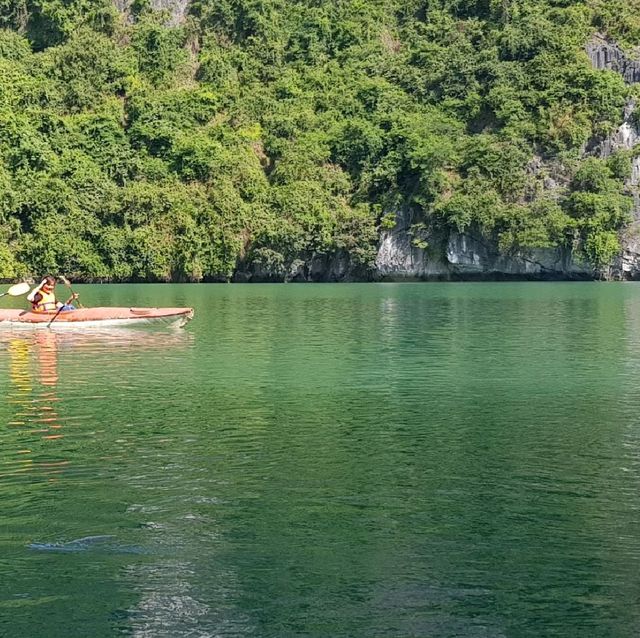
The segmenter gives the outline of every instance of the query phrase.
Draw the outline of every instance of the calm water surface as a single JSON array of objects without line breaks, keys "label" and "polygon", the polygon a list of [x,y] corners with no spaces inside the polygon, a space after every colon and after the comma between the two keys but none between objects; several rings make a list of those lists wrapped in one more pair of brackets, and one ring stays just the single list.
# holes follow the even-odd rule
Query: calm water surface
[{"label": "calm water surface", "polygon": [[114,330],[108,333],[0,332],[0,636],[24,637],[181,636],[328,637],[636,637],[640,621],[640,284],[514,284],[77,286],[85,305],[191,305],[197,312],[187,330],[172,332]]}]

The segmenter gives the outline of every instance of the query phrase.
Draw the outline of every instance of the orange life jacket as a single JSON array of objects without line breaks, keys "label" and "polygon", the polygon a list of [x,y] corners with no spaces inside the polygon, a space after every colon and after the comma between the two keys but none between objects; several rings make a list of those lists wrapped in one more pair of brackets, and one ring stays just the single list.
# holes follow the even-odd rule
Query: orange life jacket
[{"label": "orange life jacket", "polygon": [[36,298],[40,297],[39,300],[32,303],[32,310],[35,312],[45,312],[55,310],[57,310],[57,304],[54,292],[45,290],[43,286],[36,294]]}]

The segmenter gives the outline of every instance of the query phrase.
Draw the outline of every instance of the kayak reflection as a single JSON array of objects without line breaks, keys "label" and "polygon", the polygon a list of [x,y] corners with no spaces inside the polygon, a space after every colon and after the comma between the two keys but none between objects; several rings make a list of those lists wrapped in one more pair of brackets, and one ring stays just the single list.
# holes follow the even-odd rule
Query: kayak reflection
[{"label": "kayak reflection", "polygon": [[[107,366],[118,365],[106,379],[116,387],[126,375],[126,370],[132,361],[143,361],[155,351],[154,359],[170,350],[188,347],[193,342],[193,335],[187,331],[153,332],[121,328],[104,328],[90,333],[72,330],[61,332],[42,330],[27,333],[0,331],[0,351],[5,350],[8,369],[9,386],[4,407],[10,412],[4,420],[5,428],[1,437],[4,453],[0,454],[0,477],[37,473],[49,480],[54,480],[69,466],[76,443],[64,443],[70,433],[88,435],[78,401],[81,389],[87,382],[87,370],[96,375],[104,375]],[[82,403],[99,397],[84,394]],[[110,389],[104,383],[106,397]],[[112,356],[115,348],[118,353],[117,357]],[[97,424],[89,423],[91,429]]]},{"label": "kayak reflection", "polygon": [[125,346],[135,349],[150,349],[187,346],[193,342],[193,334],[183,330],[149,331],[134,328],[118,327],[103,327],[86,331],[79,327],[69,327],[65,332],[58,332],[41,330],[30,332],[8,329],[0,330],[0,344],[5,344],[8,350],[12,344],[24,344],[16,347],[31,350],[38,343],[43,344],[47,347],[65,350],[74,347],[84,347],[99,346],[103,348]]},{"label": "kayak reflection", "polygon": [[9,464],[16,473],[42,471],[51,479],[62,471],[69,461],[65,458],[48,452],[45,459],[36,460],[32,449],[36,440],[53,441],[63,438],[62,425],[58,412],[59,397],[57,396],[58,370],[57,342],[54,334],[42,332],[29,339],[14,337],[10,339],[7,348],[9,359],[9,378],[11,384],[7,399],[8,404],[14,407],[13,417],[8,422],[8,426],[16,432],[19,445],[16,451],[17,458]]},{"label": "kayak reflection", "polygon": [[33,433],[43,433],[50,434],[50,430],[62,428],[57,422],[57,414],[55,406],[59,399],[56,395],[56,386],[58,381],[57,360],[57,346],[55,334],[42,332],[34,336],[32,340],[13,338],[8,345],[9,363],[9,376],[12,386],[8,398],[9,403],[18,406],[14,420],[8,423],[13,426],[25,426],[40,425]]}]

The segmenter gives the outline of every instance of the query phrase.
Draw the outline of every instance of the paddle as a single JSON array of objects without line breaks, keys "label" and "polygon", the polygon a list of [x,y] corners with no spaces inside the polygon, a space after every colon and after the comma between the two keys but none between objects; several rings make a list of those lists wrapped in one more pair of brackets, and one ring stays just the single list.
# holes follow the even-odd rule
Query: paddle
[{"label": "paddle", "polygon": [[[63,309],[74,297],[72,297],[64,304],[59,307],[55,314],[47,324],[48,329],[51,325],[59,315]],[[59,276],[59,279],[63,282],[66,287],[68,287],[72,295],[77,297],[71,286],[71,282],[63,276]],[[82,308],[83,306],[78,301],[78,305]]]},{"label": "paddle", "polygon": [[[73,296],[75,293],[72,288],[70,282],[67,278],[63,276],[59,276],[59,278],[63,283],[66,287],[68,287]],[[77,301],[79,307],[82,308],[84,307],[81,302]]]},{"label": "paddle", "polygon": [[16,284],[12,286],[4,293],[0,293],[0,298],[6,295],[15,296],[19,296],[27,293],[30,289],[30,285],[24,282],[22,283]]},{"label": "paddle", "polygon": [[47,324],[47,327],[48,329],[58,316],[62,310],[64,306],[65,305],[61,305],[58,309],[55,314],[52,318]]}]

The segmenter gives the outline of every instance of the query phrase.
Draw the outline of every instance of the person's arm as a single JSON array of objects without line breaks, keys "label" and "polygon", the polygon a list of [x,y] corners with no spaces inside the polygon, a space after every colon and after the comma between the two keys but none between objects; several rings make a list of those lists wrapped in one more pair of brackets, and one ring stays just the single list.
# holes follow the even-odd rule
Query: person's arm
[{"label": "person's arm", "polygon": [[65,305],[69,305],[72,301],[76,300],[79,296],[78,293],[73,293],[69,299],[65,302]]}]

